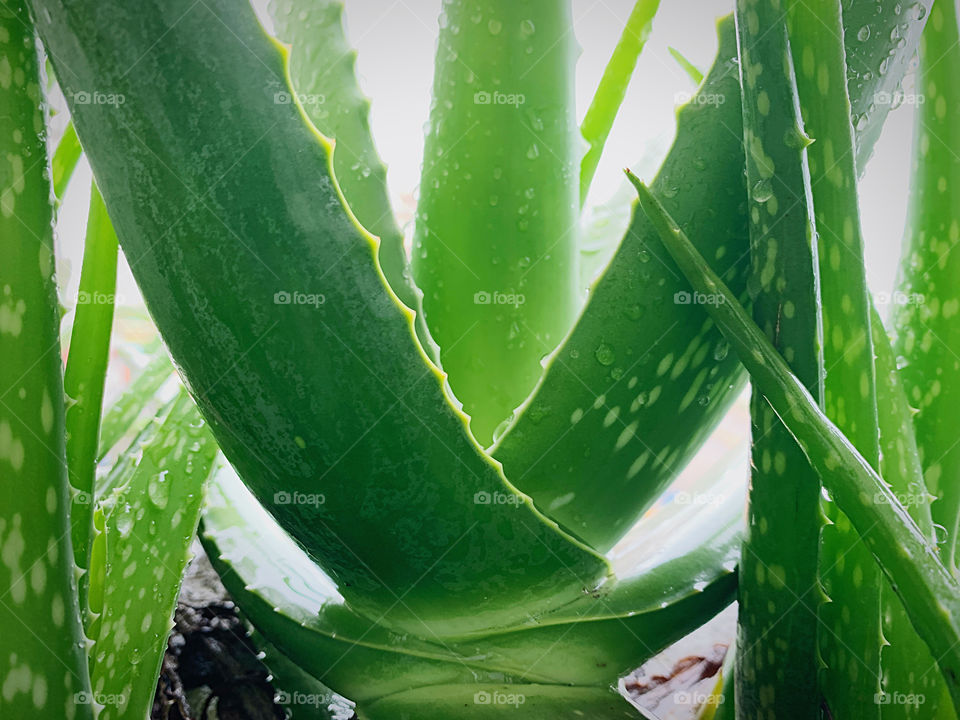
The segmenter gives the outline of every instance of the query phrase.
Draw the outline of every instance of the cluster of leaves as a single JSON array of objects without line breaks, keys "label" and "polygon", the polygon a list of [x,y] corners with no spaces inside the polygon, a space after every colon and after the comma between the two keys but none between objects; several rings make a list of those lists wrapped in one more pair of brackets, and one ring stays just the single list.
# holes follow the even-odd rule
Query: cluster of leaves
[{"label": "cluster of leaves", "polygon": [[[960,590],[954,573],[960,498],[948,414],[951,393],[960,391],[952,244],[959,239],[950,192],[956,168],[951,113],[960,98],[956,11],[951,5],[738,0],[734,18],[720,22],[718,59],[678,118],[676,140],[650,189],[634,177],[641,203],[585,300],[578,288],[605,229],[584,230],[581,206],[657,10],[657,0],[638,0],[581,128],[575,124],[572,81],[576,53],[569,2],[453,0],[444,4],[418,212],[409,268],[343,27],[340,1],[274,0],[268,8],[281,46],[264,31],[250,6],[228,0],[63,3],[18,0],[1,10],[0,141],[12,172],[0,177],[5,262],[0,269],[0,337],[8,361],[0,369],[0,556],[1,597],[0,708],[16,717],[142,718],[149,708],[176,598],[206,497],[199,539],[257,636],[295,716],[339,717],[355,711],[365,719],[485,717],[514,705],[530,718],[635,716],[613,687],[619,677],[717,613],[738,595],[741,605],[735,693],[723,707],[745,718],[884,715],[951,714],[960,693]],[[927,302],[899,310],[891,342],[867,294],[856,185],[890,105],[924,27],[917,169],[903,287]],[[742,537],[742,498],[668,507],[640,520],[701,445],[741,389],[748,371],[753,381],[753,457],[748,530]],[[102,411],[119,243],[188,392],[178,385],[163,350],[107,413]],[[65,370],[61,364],[51,225],[81,151],[95,171],[80,288]],[[38,33],[73,117],[48,171]],[[696,493],[716,492],[716,480],[704,477]],[[936,546],[935,523],[946,531],[946,552]]]}]

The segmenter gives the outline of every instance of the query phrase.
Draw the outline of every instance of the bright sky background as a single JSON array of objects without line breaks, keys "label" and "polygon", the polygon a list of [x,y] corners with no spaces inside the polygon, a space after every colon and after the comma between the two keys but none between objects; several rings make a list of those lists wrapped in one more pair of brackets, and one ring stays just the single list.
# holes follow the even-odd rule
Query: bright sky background
[{"label": "bright sky background", "polygon": [[[348,32],[359,53],[358,66],[362,87],[372,100],[372,121],[377,145],[389,169],[389,185],[398,214],[406,221],[413,213],[423,146],[423,129],[428,117],[441,0],[345,0]],[[621,167],[631,164],[637,169],[658,166],[673,137],[676,94],[693,90],[692,83],[667,52],[669,45],[677,48],[696,65],[706,71],[716,52],[715,21],[732,9],[732,0],[664,0],[594,181],[591,201],[605,201],[622,183]],[[906,204],[912,128],[912,108],[906,105],[892,112],[861,186],[861,204],[872,289],[876,292],[890,290],[896,273]],[[576,33],[583,50],[577,69],[577,99],[580,118],[585,113],[605,65],[632,8],[634,0],[573,0]],[[68,257],[61,270],[72,269],[67,298],[75,294],[88,194],[89,172],[84,168],[75,179],[62,216],[59,240]],[[122,303],[138,302],[129,272],[124,270],[119,288]],[[262,16],[266,0],[252,0]]]}]

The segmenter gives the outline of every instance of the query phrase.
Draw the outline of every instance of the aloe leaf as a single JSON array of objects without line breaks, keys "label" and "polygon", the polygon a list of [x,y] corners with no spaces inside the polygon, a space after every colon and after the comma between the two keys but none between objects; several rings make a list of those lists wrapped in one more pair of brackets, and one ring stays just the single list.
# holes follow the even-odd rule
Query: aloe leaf
[{"label": "aloe leaf", "polygon": [[[549,612],[601,584],[611,571],[605,560],[552,525],[505,480],[502,473],[469,436],[464,417],[445,395],[443,378],[415,343],[412,314],[390,293],[376,262],[376,241],[353,222],[330,175],[330,146],[306,121],[299,104],[274,104],[277,83],[286,84],[285,57],[260,27],[251,7],[224,0],[197,5],[187,0],[151,0],[133,7],[118,0],[69,6],[34,0],[33,6],[55,65],[68,62],[74,73],[59,73],[69,99],[80,87],[102,87],[125,98],[117,105],[72,103],[74,121],[122,244],[159,331],[223,450],[261,502],[326,569],[357,608],[407,631],[453,634],[523,622],[530,602]],[[157,75],[181,78],[177,84],[156,83]],[[171,12],[181,19],[170,28]]]},{"label": "aloe leaf", "polygon": [[579,130],[589,147],[581,162],[580,177],[580,202],[582,207],[586,199],[606,142],[624,99],[639,58],[650,34],[653,21],[661,0],[637,0],[611,57],[605,69],[599,85]]},{"label": "aloe leaf", "polygon": [[[269,10],[279,38],[290,45],[290,77],[298,99],[307,115],[319,131],[336,142],[333,157],[333,170],[348,204],[362,226],[380,239],[378,258],[383,272],[392,289],[407,306],[417,310],[419,303],[408,271],[402,233],[397,226],[388,195],[385,167],[377,152],[371,133],[369,116],[370,102],[360,90],[355,70],[356,52],[347,41],[343,21],[343,3],[336,0],[271,0]],[[276,88],[275,102],[288,104],[294,101],[293,93],[279,83]]]},{"label": "aloe leaf", "polygon": [[67,125],[54,153],[51,161],[53,188],[55,197],[62,202],[69,181],[72,176],[81,155],[82,151],[72,120]]},{"label": "aloe leaf", "polygon": [[[599,549],[611,547],[688,461],[732,402],[742,382],[741,370],[701,305],[695,305],[677,267],[659,249],[655,232],[642,213],[638,213],[604,275],[597,282],[574,330],[548,363],[544,377],[494,451],[509,478],[554,519]],[[692,102],[679,113],[675,144],[653,184],[660,197],[739,297],[744,295],[748,270],[747,215],[735,34],[731,21],[720,22],[720,46],[716,63]],[[848,53],[859,59],[848,64],[848,82],[858,130],[857,164],[862,170],[889,108],[875,101],[874,94],[897,84],[916,46],[922,21],[898,4],[857,2],[849,5],[844,17]],[[872,32],[862,41],[856,31],[869,24]],[[883,59],[884,74],[876,71]],[[665,414],[676,420],[662,423]]]},{"label": "aloe leaf", "polygon": [[264,663],[270,671],[271,683],[278,691],[275,698],[276,704],[285,708],[287,715],[295,720],[352,720],[354,713],[354,704],[338,695],[310,675],[280,652],[260,634],[253,630],[250,636],[262,655]]},{"label": "aloe leaf", "polygon": [[[814,222],[804,132],[784,14],[778,3],[767,0],[739,0],[736,11],[742,89],[752,267],[750,282],[754,319],[810,392],[820,397],[822,354]],[[764,398],[755,392],[751,402],[752,452],[748,531],[742,556],[739,589],[737,704],[743,717],[820,718],[820,699],[818,677],[817,628],[808,606],[816,606],[817,564],[822,523],[819,479],[801,450]]]},{"label": "aloe leaf", "polygon": [[471,681],[469,672],[493,679],[497,673],[528,682],[609,686],[619,673],[628,671],[706,620],[732,599],[741,506],[734,496],[722,511],[705,506],[695,520],[686,515],[662,529],[673,537],[683,536],[682,527],[700,525],[688,548],[672,556],[651,558],[651,549],[664,546],[654,535],[639,539],[649,562],[634,564],[633,575],[605,596],[585,597],[570,611],[531,617],[527,627],[504,633],[451,640],[399,636],[355,614],[336,592],[330,579],[270,520],[245,489],[227,471],[218,475],[207,500],[201,538],[232,596],[252,623],[292,660],[326,684],[362,705],[380,694],[393,694],[415,685]]},{"label": "aloe leaf", "polygon": [[89,719],[94,716],[78,602],[77,575],[70,539],[69,511],[71,493],[66,466],[63,390],[59,338],[59,311],[54,274],[51,191],[48,177],[37,46],[25,4],[16,0],[0,8],[0,153],[0,235],[3,239],[3,257],[0,263],[0,456],[0,627],[0,713],[5,717],[57,717]]},{"label": "aloe leaf", "polygon": [[[823,330],[824,410],[868,462],[878,470],[880,457],[874,356],[858,203],[855,139],[846,80],[846,53],[841,39],[844,32],[840,0],[816,0],[810,3],[787,2],[789,36],[806,133],[814,140],[807,149],[817,232]],[[867,718],[880,716],[880,705],[874,701],[881,689],[881,573],[855,528],[833,503],[824,501],[824,511],[831,522],[823,528],[820,553],[820,578],[825,595],[817,612],[828,630],[819,634],[820,655],[826,666],[821,674],[821,685],[830,712],[841,718],[858,712]],[[789,203],[794,199],[777,193],[770,199]]]},{"label": "aloe leaf", "polygon": [[97,186],[92,184],[87,230],[77,302],[63,383],[67,399],[66,422],[67,444],[67,462],[72,484],[79,492],[71,506],[72,537],[75,559],[79,567],[88,568],[89,541],[92,530],[92,502],[98,454],[99,427],[110,346],[117,272],[118,241]]},{"label": "aloe leaf", "polygon": [[[884,479],[931,543],[936,543],[929,502],[912,423],[913,412],[908,405],[894,351],[879,315],[874,311],[871,318],[871,326],[876,354],[877,390],[881,452],[880,470]],[[913,628],[900,600],[886,581],[881,588],[881,601],[884,609],[882,628],[885,643],[881,650],[882,685],[888,701],[881,705],[881,717],[885,720],[896,718],[935,718],[939,709],[949,710],[950,701],[946,697],[946,687],[940,675],[932,670],[937,664],[929,649]],[[916,702],[892,702],[894,697],[916,697]]]},{"label": "aloe leaf", "polygon": [[495,430],[528,395],[542,374],[541,357],[558,344],[573,322],[581,302],[577,292],[578,140],[574,107],[574,74],[577,49],[573,33],[570,0],[541,1],[456,0],[443,5],[431,114],[426,136],[412,260],[415,279],[424,294],[423,303],[427,324],[440,349],[440,358],[452,389],[471,419],[470,428],[481,445],[490,446]]},{"label": "aloe leaf", "polygon": [[157,343],[156,350],[148,351],[150,358],[146,365],[133,380],[119,398],[104,411],[100,427],[100,458],[104,457],[119,443],[132,432],[136,435],[154,417],[159,409],[156,398],[157,394],[174,376],[174,368],[164,349]]},{"label": "aloe leaf", "polygon": [[528,720],[554,720],[559,717],[589,717],[597,720],[636,719],[637,713],[624,698],[609,688],[578,688],[550,685],[479,684],[434,686],[410,690],[381,700],[371,705],[359,716],[365,720],[447,720],[455,716],[459,720],[484,720],[503,717],[505,712],[520,710]]},{"label": "aloe leaf", "polygon": [[701,70],[689,60],[677,49],[669,46],[668,51],[690,78],[696,85],[700,85],[703,81],[704,75],[703,71]]},{"label": "aloe leaf", "polygon": [[936,659],[955,705],[960,697],[960,586],[940,560],[935,549],[890,488],[820,408],[726,286],[642,182],[632,176],[644,211],[656,225],[664,245],[695,289],[724,298],[707,308],[751,375],[757,389],[762,392],[801,447],[841,511],[846,514],[883,569],[902,601],[913,625]]},{"label": "aloe leaf", "polygon": [[960,191],[960,131],[956,126],[957,107],[960,102],[960,50],[957,46],[958,34],[957,10],[954,3],[936,3],[921,44],[914,146],[914,166],[900,286],[894,316],[898,354],[906,361],[901,373],[909,401],[918,411],[914,419],[927,487],[936,498],[932,505],[933,521],[946,529],[946,543],[942,549],[946,563],[956,572],[960,516],[960,450],[956,443],[955,417],[960,390],[960,333],[956,316],[960,306],[956,291],[960,272],[960,253],[953,251],[960,237],[960,219],[957,212],[957,198]]},{"label": "aloe leaf", "polygon": [[143,719],[151,707],[182,577],[190,558],[189,548],[195,537],[202,502],[204,483],[211,473],[218,449],[189,396],[182,391],[167,413],[131,450],[142,458],[125,482],[105,500],[104,527],[103,583],[91,661],[91,679],[96,694],[119,699],[116,703],[108,703],[101,712],[100,719]]}]

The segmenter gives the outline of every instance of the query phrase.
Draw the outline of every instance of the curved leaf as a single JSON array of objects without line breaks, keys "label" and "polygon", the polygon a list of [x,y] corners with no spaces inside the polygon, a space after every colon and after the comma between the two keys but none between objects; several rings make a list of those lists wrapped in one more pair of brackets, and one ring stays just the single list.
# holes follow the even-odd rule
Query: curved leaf
[{"label": "curved leaf", "polygon": [[15,0],[0,7],[0,149],[0,236],[3,240],[0,263],[0,521],[0,712],[5,718],[50,717],[88,719],[94,716],[78,602],[77,575],[70,539],[69,510],[72,495],[66,467],[63,385],[59,338],[59,312],[54,275],[51,192],[48,174],[37,45],[25,3]]},{"label": "curved leaf", "polygon": [[189,549],[196,536],[205,481],[211,473],[218,450],[189,396],[182,390],[163,417],[152,424],[130,451],[141,458],[103,503],[102,552],[97,554],[104,566],[91,568],[91,576],[98,578],[103,586],[90,590],[97,603],[90,606],[97,619],[91,626],[94,643],[90,656],[91,679],[95,695],[115,699],[105,705],[99,716],[100,720],[121,719],[140,720],[150,712],[181,582],[191,556]]},{"label": "curved leaf", "polygon": [[632,175],[642,207],[656,224],[663,243],[695,288],[704,293],[723,295],[723,301],[710,306],[710,312],[724,332],[760,390],[794,436],[839,507],[846,514],[883,569],[903,603],[914,626],[936,659],[955,705],[960,697],[960,586],[939,559],[938,554],[891,489],[832,422],[824,414],[775,349],[648,189]]},{"label": "curved leaf", "polygon": [[[132,6],[118,0],[61,5],[50,0],[32,0],[43,38],[56,63],[70,63],[74,73],[59,72],[68,99],[85,87],[101,87],[124,96],[123,104],[72,104],[74,120],[122,244],[156,324],[225,454],[271,513],[328,570],[358,609],[404,630],[453,634],[523,622],[529,604],[548,612],[595,588],[610,573],[606,561],[550,524],[505,481],[500,470],[469,437],[463,418],[444,394],[442,374],[428,362],[414,340],[411,313],[390,293],[376,260],[376,242],[353,222],[331,177],[329,144],[307,123],[299,104],[275,104],[276,85],[287,83],[283,56],[261,29],[250,7],[230,1],[151,0]],[[177,83],[156,82],[160,76],[180,78]]]},{"label": "curved leaf", "polygon": [[483,447],[491,444],[495,430],[530,393],[542,373],[541,357],[556,346],[572,324],[580,304],[577,288],[578,150],[574,92],[576,48],[570,0],[455,0],[443,4],[430,121],[427,128],[412,260],[415,279],[422,290],[425,316],[453,392],[471,418],[470,429]]},{"label": "curved leaf", "polygon": [[[650,549],[662,547],[655,535],[639,539],[649,563],[633,563],[637,574],[604,596],[586,597],[564,614],[531,616],[526,626],[515,631],[447,641],[434,636],[399,636],[353,612],[338,593],[329,578],[270,520],[230,472],[220,474],[208,497],[201,538],[232,596],[250,620],[289,657],[320,680],[363,705],[365,701],[414,686],[454,682],[471,682],[471,673],[490,678],[506,676],[529,682],[610,685],[620,673],[631,669],[706,620],[731,599],[740,520],[734,495],[721,513],[708,506],[694,519],[687,513],[676,522],[696,529],[692,550],[681,541],[675,555],[650,557]],[[662,529],[677,537],[677,523]]]},{"label": "curved leaf", "polygon": [[[814,221],[806,149],[808,144],[800,114],[796,82],[784,12],[779,3],[766,0],[739,0],[736,12],[740,54],[752,266],[750,282],[754,319],[813,396],[821,396],[822,351]],[[751,400],[752,452],[748,535],[744,544],[739,590],[737,704],[742,716],[817,720],[820,716],[818,632],[811,610],[819,601],[817,567],[822,524],[819,478],[794,440],[762,396],[755,392]]]},{"label": "curved leaf", "polygon": [[[743,380],[741,370],[701,305],[696,305],[677,267],[660,250],[654,229],[639,212],[613,260],[596,284],[577,325],[546,366],[546,375],[494,452],[509,478],[553,518],[597,548],[610,548],[692,456],[732,401]],[[679,112],[676,142],[652,186],[681,225],[687,229],[701,251],[741,298],[745,289],[748,265],[746,192],[743,183],[742,123],[734,28],[729,20],[720,22],[720,49],[712,70],[692,102]],[[849,3],[844,16],[848,61],[848,80],[858,139],[857,165],[862,171],[889,107],[875,101],[875,93],[894,90],[918,42],[923,16],[893,3]],[[868,36],[857,33],[865,24],[872,28]]]},{"label": "curved leaf", "polygon": [[98,452],[99,430],[111,337],[117,272],[118,241],[97,186],[92,184],[87,231],[78,295],[64,377],[64,389],[68,404],[66,412],[67,462],[72,484],[80,493],[71,507],[71,518],[73,545],[76,562],[82,568],[88,568],[89,540],[92,529],[91,511]]}]

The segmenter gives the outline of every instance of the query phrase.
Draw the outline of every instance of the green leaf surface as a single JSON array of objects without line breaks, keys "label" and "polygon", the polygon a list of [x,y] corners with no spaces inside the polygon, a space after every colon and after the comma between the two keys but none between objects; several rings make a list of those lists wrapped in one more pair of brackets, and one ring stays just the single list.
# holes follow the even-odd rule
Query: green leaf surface
[{"label": "green leaf surface", "polygon": [[[419,300],[408,272],[402,233],[397,225],[388,195],[385,167],[377,152],[371,133],[369,114],[370,102],[360,90],[355,68],[356,52],[347,41],[343,18],[343,3],[335,0],[271,0],[269,8],[279,39],[290,46],[289,72],[293,88],[306,114],[321,133],[334,140],[333,170],[347,203],[361,225],[380,239],[378,258],[383,272],[392,289],[409,308],[418,309]],[[295,100],[288,88],[278,83],[274,100],[279,104],[289,104]]]},{"label": "green leaf surface", "polygon": [[459,720],[483,720],[521,715],[530,720],[576,720],[587,717],[597,720],[637,719],[637,711],[613,689],[564,687],[553,685],[478,684],[436,686],[411,690],[376,702],[360,714],[361,720],[447,720],[455,716]]},{"label": "green leaf surface", "polygon": [[957,294],[960,281],[960,254],[954,250],[960,238],[960,158],[960,129],[957,125],[957,114],[960,109],[960,54],[956,3],[944,2],[935,4],[921,46],[915,113],[914,164],[900,284],[893,320],[897,336],[896,350],[905,363],[900,370],[910,404],[918,410],[914,419],[927,487],[937,499],[932,506],[933,520],[946,530],[945,561],[956,573],[958,537],[960,533],[960,448],[957,443],[956,410],[960,401],[960,329],[957,322],[960,300]]},{"label": "green leaf surface", "polygon": [[721,294],[725,299],[708,308],[755,382],[802,448],[842,512],[846,514],[883,569],[904,604],[913,625],[938,660],[938,665],[955,704],[960,695],[960,586],[940,560],[936,550],[883,479],[827,417],[768,340],[653,195],[633,176],[642,207],[656,224],[663,243],[691,283],[700,292]]},{"label": "green leaf surface", "polygon": [[471,429],[481,446],[490,446],[496,429],[530,393],[543,371],[541,360],[569,331],[580,305],[577,266],[579,140],[576,127],[574,85],[576,49],[570,0],[456,0],[443,4],[430,120],[427,128],[413,251],[413,267],[431,334],[440,347],[440,358],[452,389],[471,419]]},{"label": "green leaf surface", "polygon": [[[743,718],[783,718],[816,720],[820,717],[816,609],[820,597],[817,570],[821,527],[820,482],[803,453],[764,398],[755,391],[751,405],[752,453],[748,534],[744,544],[739,590],[737,705]],[[778,2],[768,0],[738,0],[736,13],[741,66],[752,267],[750,283],[754,319],[813,396],[821,396],[822,351],[814,222],[806,149],[808,143],[800,116],[794,66],[791,58],[784,12]]]},{"label": "green leaf surface", "polygon": [[142,720],[151,708],[183,574],[191,557],[189,549],[195,538],[205,483],[213,468],[218,449],[190,397],[183,390],[165,413],[142,435],[130,450],[140,458],[125,479],[104,501],[103,538],[102,568],[91,568],[91,574],[102,579],[103,587],[91,592],[97,602],[96,635],[90,657],[91,678],[95,695],[115,700],[106,703],[98,718],[103,719]]},{"label": "green leaf surface", "polygon": [[64,378],[64,391],[67,399],[66,422],[67,444],[67,462],[72,484],[79,492],[71,506],[72,539],[76,563],[82,568],[88,568],[89,541],[92,530],[92,502],[98,454],[99,428],[110,347],[117,273],[118,241],[97,186],[92,184],[86,238],[77,300]]},{"label": "green leaf surface", "polygon": [[[871,318],[871,327],[876,354],[877,392],[881,453],[880,473],[931,544],[936,542],[930,508],[930,496],[926,489],[912,422],[913,414],[907,401],[891,341],[878,314],[874,311]],[[883,609],[882,628],[885,645],[881,648],[882,690],[892,700],[881,705],[881,716],[884,720],[938,717],[938,712],[950,713],[951,707],[946,686],[936,669],[936,661],[911,624],[902,603],[885,579],[880,593]],[[911,697],[917,699],[913,702],[893,702],[894,698]]]},{"label": "green leaf surface", "polygon": [[581,162],[580,177],[580,202],[582,207],[586,199],[607,139],[626,95],[630,80],[634,72],[641,53],[651,32],[653,21],[661,0],[637,0],[611,57],[605,69],[599,85],[579,130],[589,147]]},{"label": "green leaf surface", "polygon": [[56,717],[84,720],[94,717],[78,602],[77,573],[70,540],[69,509],[71,494],[66,465],[63,388],[59,338],[59,311],[54,274],[51,191],[48,175],[37,46],[25,4],[16,0],[0,8],[0,68],[4,68],[0,90],[0,235],[4,242],[0,262],[0,534],[0,716],[6,718]]},{"label": "green leaf surface", "polygon": [[[164,340],[223,450],[261,502],[326,569],[357,608],[399,629],[454,634],[524,622],[530,604],[549,612],[596,588],[610,573],[606,561],[549,523],[505,481],[500,470],[476,445],[444,391],[442,376],[415,343],[411,313],[391,295],[376,261],[376,242],[353,222],[330,175],[330,146],[307,122],[299,104],[275,104],[276,86],[286,82],[284,57],[264,33],[249,7],[224,0],[199,4],[153,0],[132,7],[118,0],[62,6],[34,0],[33,5],[55,64],[68,62],[75,73],[59,73],[69,99],[78,88],[96,85],[124,95],[123,105],[73,104],[74,121],[137,281]],[[160,76],[182,78],[177,84],[157,83]]]},{"label": "green leaf surface", "polygon": [[677,62],[684,71],[696,85],[701,85],[705,74],[689,60],[677,49],[669,46],[668,50],[670,54]]},{"label": "green leaf surface", "polygon": [[[218,475],[207,500],[201,539],[231,594],[252,623],[285,654],[330,687],[360,703],[420,685],[471,681],[472,676],[492,678],[506,676],[529,682],[606,686],[712,616],[731,599],[742,504],[734,494],[722,509],[704,506],[697,513],[665,514],[636,543],[644,562],[623,562],[635,573],[605,596],[585,597],[576,608],[554,615],[532,614],[524,629],[449,642],[435,636],[399,636],[355,613],[337,592],[329,578],[286,536],[228,470]],[[663,555],[664,536],[678,539],[678,549]]]},{"label": "green leaf surface", "polygon": [[[494,452],[509,478],[553,518],[598,548],[611,547],[692,456],[734,398],[742,382],[741,369],[700,304],[684,303],[689,288],[672,262],[661,250],[652,226],[639,212],[604,275],[597,281],[577,325],[549,362],[544,378]],[[747,213],[735,34],[732,21],[721,21],[719,58],[693,101],[679,112],[676,141],[652,186],[739,298],[743,296],[748,272]],[[875,102],[874,93],[894,90],[916,48],[922,23],[919,12],[891,4],[857,3],[850,4],[844,17],[848,55],[857,57],[848,64],[848,79],[858,134],[857,167],[863,169],[889,107]],[[857,31],[867,24],[872,30],[862,41]],[[676,420],[663,423],[665,414]]]},{"label": "green leaf surface", "polygon": [[55,196],[58,201],[62,202],[68,185],[82,153],[82,149],[79,142],[74,125],[71,121],[67,126],[56,148],[51,161],[53,188]]},{"label": "green leaf surface", "polygon": [[[818,242],[821,312],[823,326],[824,410],[873,468],[878,469],[880,456],[874,358],[857,191],[856,146],[846,79],[847,73],[840,0],[788,1],[787,22],[805,132],[813,141],[807,149]],[[822,690],[831,713],[842,718],[858,713],[863,717],[880,717],[880,704],[874,701],[880,689],[881,607],[881,573],[856,529],[832,502],[824,501],[824,511],[831,522],[823,528],[820,552],[820,578],[825,596],[819,607],[820,620],[829,631],[819,633],[820,655],[826,666],[821,674]],[[777,193],[770,199],[788,203],[795,198]]]}]

